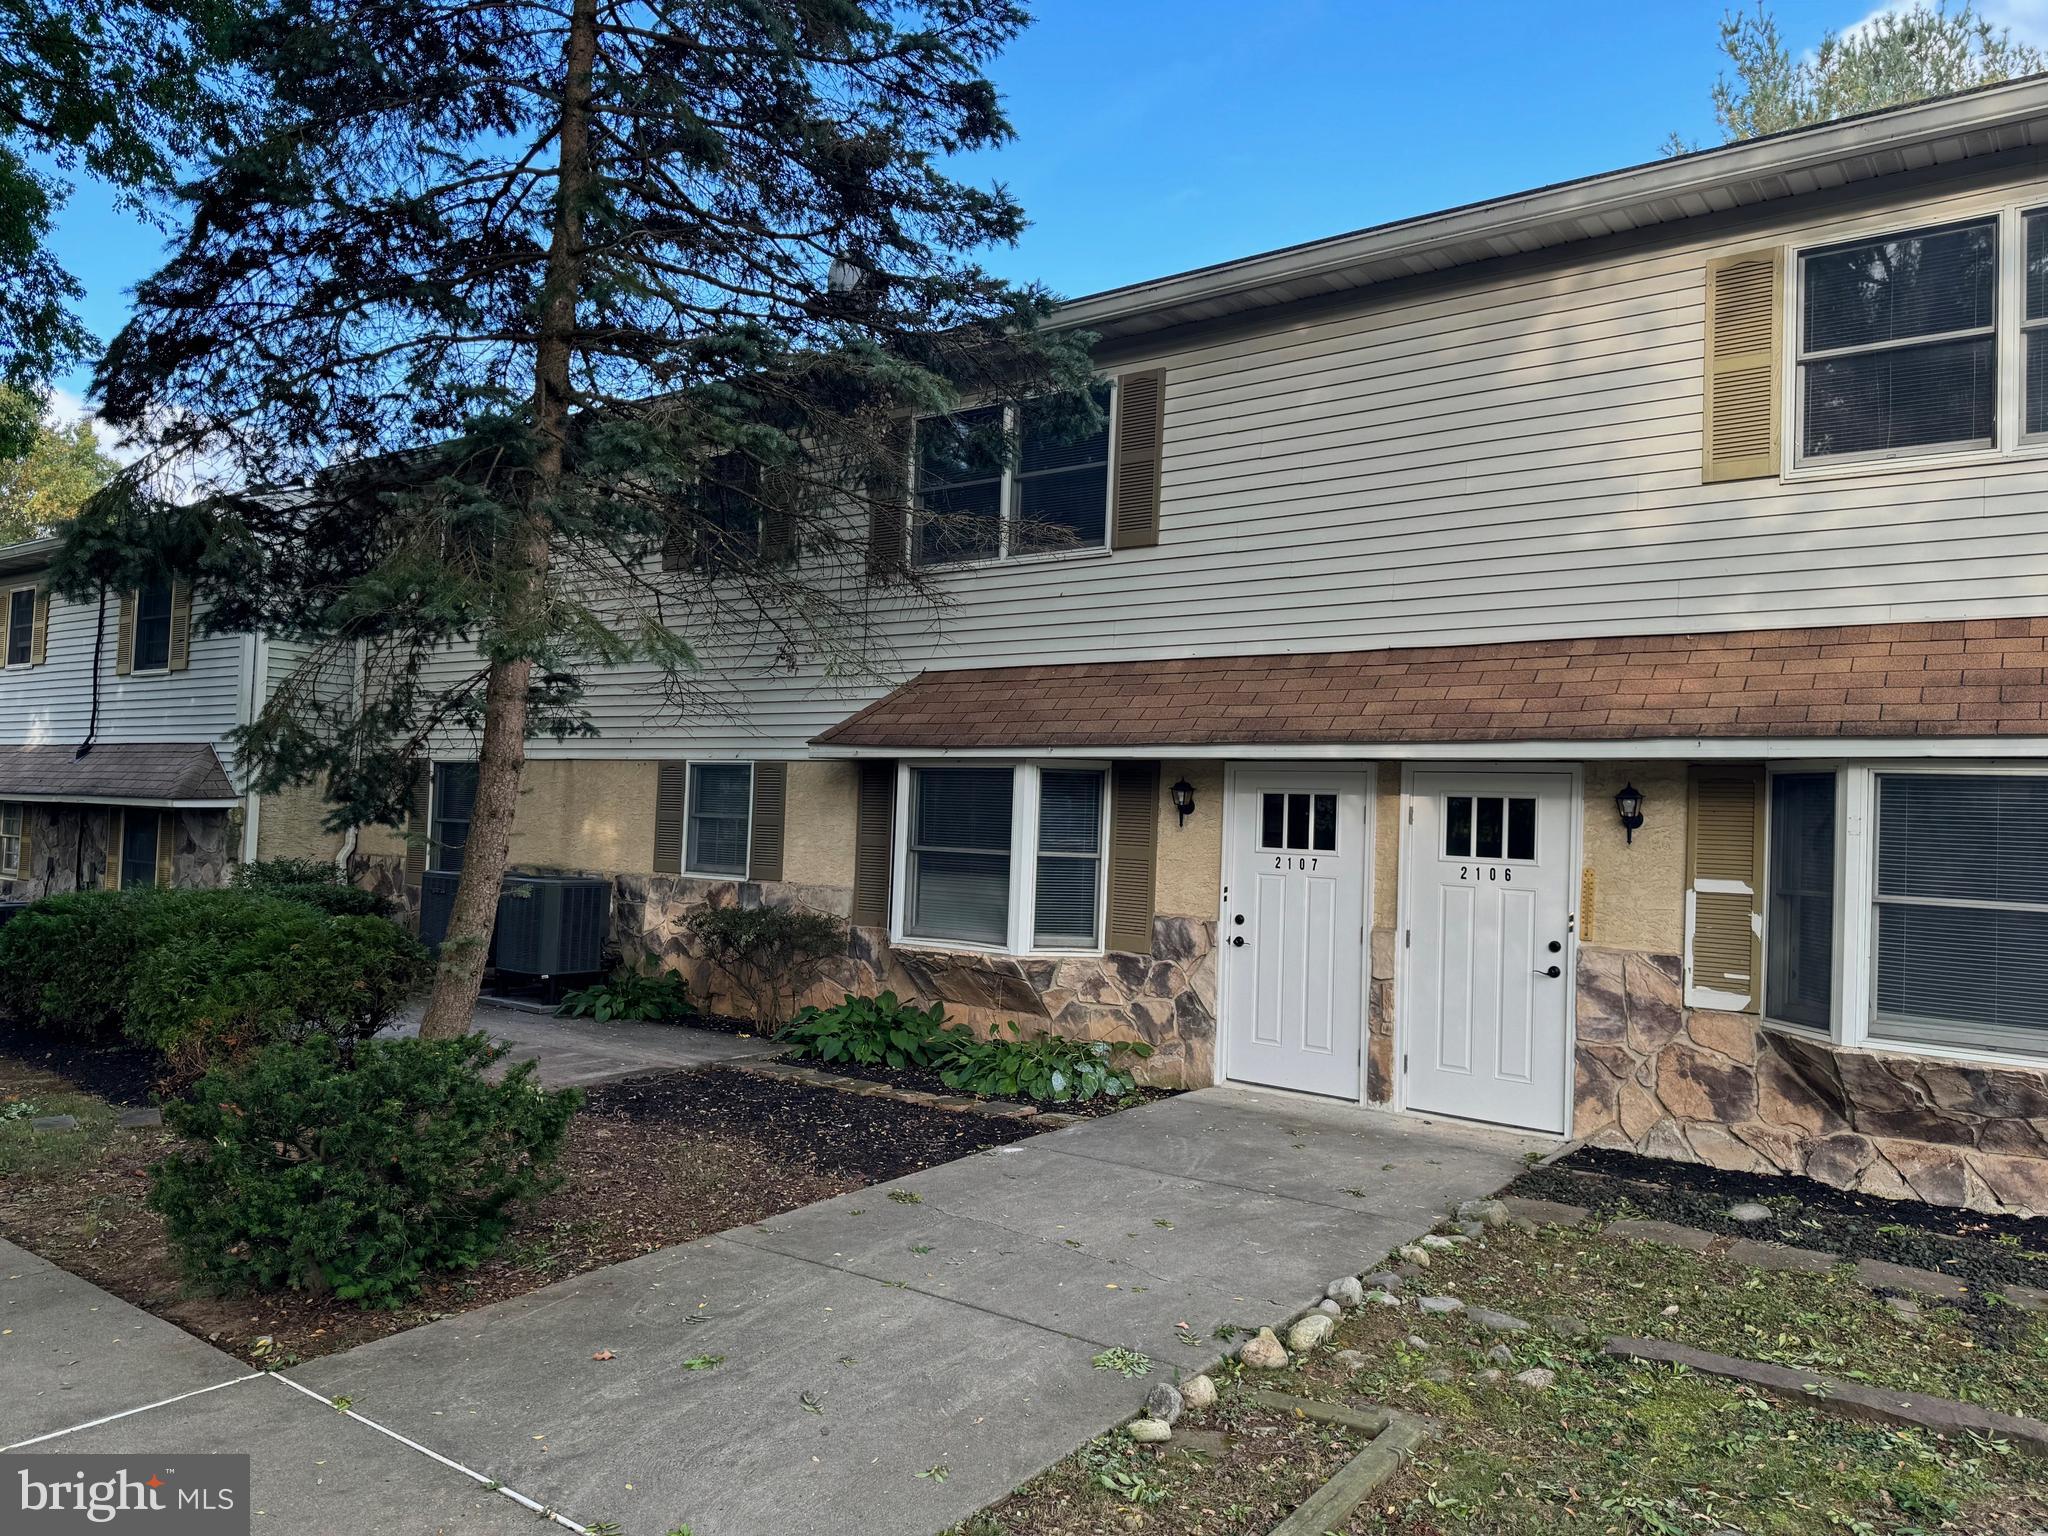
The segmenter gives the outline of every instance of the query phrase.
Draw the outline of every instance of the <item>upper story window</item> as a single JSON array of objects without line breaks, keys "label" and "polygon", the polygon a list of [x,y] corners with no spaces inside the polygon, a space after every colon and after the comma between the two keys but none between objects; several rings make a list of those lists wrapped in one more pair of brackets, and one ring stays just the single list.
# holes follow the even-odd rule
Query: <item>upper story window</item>
[{"label": "upper story window", "polygon": [[28,666],[33,660],[34,619],[38,593],[33,587],[15,588],[9,595],[6,614],[5,649],[5,666]]},{"label": "upper story window", "polygon": [[173,595],[171,582],[163,581],[142,586],[137,592],[132,647],[132,670],[136,672],[162,671],[169,667],[171,654]]},{"label": "upper story window", "polygon": [[437,871],[456,872],[461,871],[478,789],[478,764],[471,762],[449,762],[435,764],[432,791],[430,866]]},{"label": "upper story window", "polygon": [[927,566],[1043,555],[1107,547],[1109,527],[1110,386],[1103,382],[1084,395],[1057,396],[983,407],[918,421],[916,433],[916,507],[912,548],[916,563]]}]

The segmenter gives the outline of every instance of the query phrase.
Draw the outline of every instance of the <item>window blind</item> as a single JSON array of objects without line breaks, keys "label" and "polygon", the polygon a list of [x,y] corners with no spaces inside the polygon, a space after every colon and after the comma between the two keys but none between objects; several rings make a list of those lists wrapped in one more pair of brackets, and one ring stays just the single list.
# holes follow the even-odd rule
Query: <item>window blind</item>
[{"label": "window blind", "polygon": [[691,873],[743,876],[747,874],[751,771],[745,763],[692,763],[685,870]]},{"label": "window blind", "polygon": [[913,771],[910,839],[904,928],[908,936],[996,944],[1008,942],[1014,769],[1005,768],[920,768]]},{"label": "window blind", "polygon": [[1034,943],[1045,948],[1092,948],[1097,944],[1103,821],[1104,775],[1098,771],[1046,770],[1041,775],[1039,830],[1034,919]]}]

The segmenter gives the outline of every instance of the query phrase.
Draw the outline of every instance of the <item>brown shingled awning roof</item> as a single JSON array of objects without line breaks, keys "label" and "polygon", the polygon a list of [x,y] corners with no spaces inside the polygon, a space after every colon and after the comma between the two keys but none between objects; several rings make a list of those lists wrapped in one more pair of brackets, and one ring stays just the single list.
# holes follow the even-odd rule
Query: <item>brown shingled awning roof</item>
[{"label": "brown shingled awning roof", "polygon": [[1277,655],[1092,663],[926,672],[819,736],[813,744],[830,749],[963,750],[1105,749],[1210,745],[1280,746],[1771,737],[1968,737],[2048,734],[2042,707],[2048,696],[2048,619],[2000,619]]},{"label": "brown shingled awning roof", "polygon": [[97,745],[81,760],[70,745],[0,746],[0,799],[193,806],[232,805],[238,797],[212,746],[205,743],[110,743]]}]

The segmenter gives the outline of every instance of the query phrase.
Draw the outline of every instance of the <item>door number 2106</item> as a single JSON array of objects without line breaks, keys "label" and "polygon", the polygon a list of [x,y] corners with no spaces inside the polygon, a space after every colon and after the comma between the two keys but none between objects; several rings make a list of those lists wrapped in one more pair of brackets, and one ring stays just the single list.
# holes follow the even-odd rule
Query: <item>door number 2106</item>
[{"label": "door number 2106", "polygon": [[1511,867],[1493,866],[1472,866],[1460,865],[1459,880],[1484,880],[1512,883],[1513,872]]}]

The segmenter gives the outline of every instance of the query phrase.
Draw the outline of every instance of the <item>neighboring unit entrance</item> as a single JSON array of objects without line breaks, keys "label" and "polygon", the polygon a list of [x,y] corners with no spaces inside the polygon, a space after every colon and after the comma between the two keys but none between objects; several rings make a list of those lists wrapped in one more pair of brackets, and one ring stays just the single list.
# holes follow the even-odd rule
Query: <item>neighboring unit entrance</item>
[{"label": "neighboring unit entrance", "polygon": [[1405,984],[1397,1022],[1406,1064],[1406,1105],[1411,1108],[1552,1133],[1564,1131],[1568,1023],[1574,986],[1570,884],[1574,864],[1571,774],[1431,771],[1414,773],[1407,802],[1412,813],[1403,859],[1402,950]]},{"label": "neighboring unit entrance", "polygon": [[1361,772],[1264,771],[1247,768],[1236,773],[1229,825],[1232,842],[1224,897],[1222,934],[1226,1022],[1225,1071],[1234,1080],[1357,1100],[1363,1025],[1364,901],[1370,844],[1365,814],[1367,779]]}]

